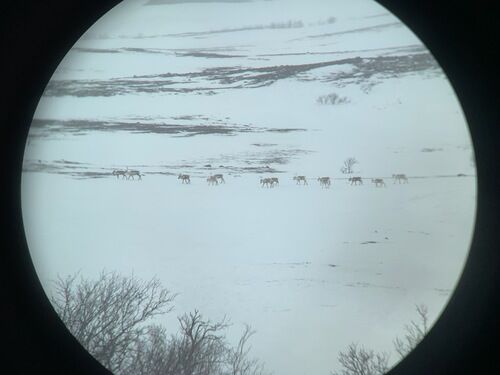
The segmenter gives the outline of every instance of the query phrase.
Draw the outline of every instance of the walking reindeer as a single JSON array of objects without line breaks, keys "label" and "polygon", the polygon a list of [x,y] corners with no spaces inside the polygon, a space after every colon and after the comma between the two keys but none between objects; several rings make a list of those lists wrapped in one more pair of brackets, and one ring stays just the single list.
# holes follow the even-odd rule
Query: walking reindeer
[{"label": "walking reindeer", "polygon": [[261,178],[260,181],[262,187],[273,188],[275,184],[279,185],[279,181],[278,178],[272,177],[270,178]]},{"label": "walking reindeer", "polygon": [[261,178],[260,181],[261,187],[269,187],[267,188],[271,187],[272,183],[270,178]]},{"label": "walking reindeer", "polygon": [[112,175],[116,176],[118,180],[121,175],[123,179],[124,177],[125,179],[125,172],[127,171],[123,170],[113,170]]},{"label": "walking reindeer", "polygon": [[406,175],[404,174],[393,174],[392,176],[394,180],[394,185],[397,181],[400,184],[403,180],[403,183],[408,183],[408,179]]},{"label": "walking reindeer", "polygon": [[128,168],[125,170],[113,170],[112,175],[116,176],[118,180],[121,175],[122,179],[127,179],[127,180],[131,179],[135,180],[134,176],[135,176],[139,177],[139,180],[143,179],[140,177],[143,176],[138,170],[129,170]]},{"label": "walking reindeer", "polygon": [[363,182],[361,177],[350,177],[348,181],[350,182],[350,185],[363,185]]},{"label": "walking reindeer", "polygon": [[213,177],[217,180],[218,184],[219,182],[221,183],[225,183],[225,181],[223,177],[223,174],[215,174]]},{"label": "walking reindeer", "polygon": [[296,184],[301,184],[302,181],[303,185],[308,185],[307,180],[305,176],[294,176],[293,179],[294,180],[296,181]]},{"label": "walking reindeer", "polygon": [[130,178],[134,180],[134,176],[138,176],[139,180],[142,180],[141,175],[141,173],[137,170],[128,170],[128,168],[125,172],[125,175],[127,179],[131,179]]},{"label": "walking reindeer", "polygon": [[183,184],[186,183],[186,184],[190,184],[190,176],[186,174],[179,174],[178,179],[180,179]]},{"label": "walking reindeer", "polygon": [[213,186],[214,185],[218,185],[218,179],[214,176],[210,176],[207,179],[208,186],[209,185]]},{"label": "walking reindeer", "polygon": [[331,184],[331,182],[330,177],[318,177],[318,179],[317,179],[319,182],[321,187],[324,188],[329,188]]},{"label": "walking reindeer", "polygon": [[371,179],[372,183],[374,183],[376,187],[386,187],[386,185],[383,179],[381,178],[377,178],[375,179]]}]

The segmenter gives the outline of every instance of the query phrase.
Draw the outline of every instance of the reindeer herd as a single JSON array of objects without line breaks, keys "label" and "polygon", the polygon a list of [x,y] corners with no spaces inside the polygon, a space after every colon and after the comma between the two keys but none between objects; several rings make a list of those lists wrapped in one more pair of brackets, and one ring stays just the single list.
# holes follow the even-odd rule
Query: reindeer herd
[{"label": "reindeer herd", "polygon": [[[135,180],[134,176],[137,176],[140,181],[144,175],[137,170],[129,170],[128,168],[125,170],[113,170],[112,175],[116,176],[118,180],[121,177],[128,180],[130,179]],[[260,183],[261,187],[272,188],[279,186],[279,179],[275,177],[260,178]],[[208,186],[213,186],[226,183],[222,174],[215,174],[207,177],[206,179]],[[394,184],[408,183],[408,177],[404,174],[393,174],[392,177]],[[331,180],[330,177],[318,177],[317,180],[321,188],[330,188],[331,184]],[[358,176],[348,177],[348,183],[352,186],[363,185],[363,178]],[[294,176],[292,180],[296,181],[296,185],[308,185],[306,176],[300,175],[302,176]],[[190,184],[191,182],[190,175],[186,174],[179,174],[178,177],[182,184]],[[387,187],[383,178],[372,178],[371,181],[377,187]]]},{"label": "reindeer herd", "polygon": [[134,180],[135,179],[134,176],[137,176],[139,180],[143,179],[140,177],[145,175],[141,174],[138,170],[128,170],[128,168],[125,170],[113,170],[112,175],[116,176],[118,180],[118,177],[119,179],[121,175],[123,179],[130,179]]}]

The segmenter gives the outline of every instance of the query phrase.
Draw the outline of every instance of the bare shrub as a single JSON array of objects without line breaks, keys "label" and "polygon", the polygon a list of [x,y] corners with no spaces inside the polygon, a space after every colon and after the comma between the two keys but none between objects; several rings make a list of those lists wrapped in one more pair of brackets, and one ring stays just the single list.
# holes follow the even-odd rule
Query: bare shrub
[{"label": "bare shrub", "polygon": [[176,360],[178,367],[176,373],[187,375],[202,374],[208,375],[221,373],[224,365],[223,359],[226,351],[224,330],[229,326],[228,322],[224,319],[218,322],[212,322],[209,320],[204,320],[201,314],[196,309],[194,313],[185,314],[178,319],[181,327],[181,336],[173,340],[171,344]]},{"label": "bare shrub", "polygon": [[226,318],[216,322],[204,318],[198,310],[178,317],[179,333],[169,336],[163,326],[156,324],[148,324],[152,317],[170,312],[175,295],[163,288],[157,279],[145,282],[132,277],[125,277],[113,272],[102,272],[96,280],[81,278],[77,281],[77,274],[63,278],[59,277],[55,282],[55,292],[51,299],[56,311],[70,331],[90,354],[110,371],[120,375],[265,375],[264,365],[260,361],[249,357],[250,348],[248,342],[255,332],[247,324],[235,348],[226,341],[225,333],[230,324]]},{"label": "bare shrub", "polygon": [[384,375],[389,369],[388,365],[389,355],[386,353],[376,353],[372,350],[368,350],[363,347],[360,347],[356,344],[350,344],[345,352],[340,351],[338,360],[342,367],[341,372],[333,372],[332,375]]},{"label": "bare shrub", "polygon": [[263,363],[249,356],[248,340],[255,332],[247,324],[238,344],[234,348],[226,342],[225,330],[229,325],[226,319],[216,322],[205,319],[196,309],[193,313],[185,314],[178,319],[180,324],[180,333],[167,338],[166,330],[160,326],[151,326],[137,347],[132,363],[123,375],[260,375],[266,374]]},{"label": "bare shrub", "polygon": [[289,20],[286,22],[274,22],[268,25],[267,24],[267,28],[274,29],[280,29],[297,28],[301,28],[304,26],[302,21],[298,20]]},{"label": "bare shrub", "polygon": [[344,160],[344,164],[341,168],[340,171],[344,174],[351,174],[355,171],[353,171],[353,166],[356,164],[358,164],[358,162],[354,157],[350,157]]},{"label": "bare shrub", "polygon": [[339,96],[335,93],[331,93],[331,94],[319,96],[317,99],[317,103],[321,104],[332,105],[347,103],[350,101],[347,97],[341,97]]},{"label": "bare shrub", "polygon": [[263,364],[257,358],[249,358],[249,354],[251,347],[248,346],[248,340],[254,335],[256,331],[252,330],[249,325],[245,325],[244,331],[236,347],[229,351],[228,361],[229,369],[228,373],[231,375],[263,375],[266,373]]},{"label": "bare shrub", "polygon": [[171,368],[172,359],[170,355],[168,339],[165,328],[159,325],[152,325],[147,328],[142,336],[136,341],[135,350],[131,354],[130,365],[120,373],[126,375],[162,375],[171,374],[170,368]]},{"label": "bare shrub", "polygon": [[82,277],[76,285],[77,274],[63,278],[59,277],[55,282],[55,293],[51,298],[54,308],[68,329],[88,352],[109,370],[115,373],[120,373],[128,367],[137,345],[147,328],[146,323],[155,316],[171,311],[175,295],[162,287],[159,281],[155,279],[145,282],[139,280],[132,276],[126,277],[113,273],[102,272],[96,280],[89,280]]},{"label": "bare shrub", "polygon": [[[388,363],[390,358],[389,354],[384,352],[378,353],[358,346],[357,344],[351,343],[346,350],[339,352],[338,360],[341,367],[340,372],[332,372],[332,375],[381,375],[386,373],[389,369]],[[405,333],[404,338],[397,337],[393,342],[395,350],[402,359],[412,350],[418,345],[428,331],[428,309],[424,304],[416,305],[416,310],[419,317],[417,322],[412,320],[409,324],[405,325]]]},{"label": "bare shrub", "polygon": [[394,346],[397,353],[403,358],[410,352],[414,349],[423,338],[428,330],[428,310],[426,306],[422,304],[416,306],[416,310],[419,318],[418,323],[412,320],[409,324],[405,325],[405,330],[406,332],[403,338],[399,338],[399,337],[394,340]]}]

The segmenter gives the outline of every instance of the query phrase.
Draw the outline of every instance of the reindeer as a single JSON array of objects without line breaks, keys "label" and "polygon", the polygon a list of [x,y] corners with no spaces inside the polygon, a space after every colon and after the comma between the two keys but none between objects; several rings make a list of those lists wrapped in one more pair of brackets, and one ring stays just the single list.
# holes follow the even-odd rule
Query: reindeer
[{"label": "reindeer", "polygon": [[218,185],[218,179],[214,176],[209,176],[207,179],[208,185]]},{"label": "reindeer", "polygon": [[185,183],[188,184],[190,183],[190,176],[186,174],[179,174],[178,179],[180,179],[183,184]]},{"label": "reindeer", "polygon": [[330,177],[318,177],[317,179],[319,182],[321,187],[324,188],[329,188],[331,184],[331,182]]},{"label": "reindeer", "polygon": [[141,179],[142,181],[141,174],[138,170],[128,170],[128,168],[125,172],[125,177],[126,175],[127,180],[131,178],[134,180],[134,176],[138,176],[140,181]]},{"label": "reindeer", "polygon": [[261,178],[260,181],[262,187],[271,187],[272,183],[271,179],[269,178]]},{"label": "reindeer", "polygon": [[386,185],[383,179],[381,178],[377,178],[375,179],[371,179],[372,183],[374,183],[376,187],[386,187]]},{"label": "reindeer", "polygon": [[126,171],[124,170],[113,170],[112,175],[115,175],[117,178],[118,180],[119,176],[122,176],[122,178],[125,178],[125,175]]},{"label": "reindeer", "polygon": [[350,177],[349,180],[350,184],[353,185],[359,185],[357,184],[363,185],[362,178],[360,177]]},{"label": "reindeer", "polygon": [[305,176],[294,176],[293,179],[294,180],[296,181],[296,184],[300,184],[302,180],[303,184],[304,185],[308,185],[307,181]]},{"label": "reindeer", "polygon": [[278,178],[272,177],[270,178],[262,178],[261,177],[260,182],[263,188],[264,187],[273,188],[275,184],[279,184]]},{"label": "reindeer", "polygon": [[215,174],[213,177],[217,180],[218,184],[219,182],[224,183],[225,183],[225,181],[223,177],[223,174]]},{"label": "reindeer", "polygon": [[394,185],[397,181],[400,185],[401,181],[403,181],[403,183],[408,183],[408,179],[406,175],[404,174],[393,174],[392,176],[394,180]]}]

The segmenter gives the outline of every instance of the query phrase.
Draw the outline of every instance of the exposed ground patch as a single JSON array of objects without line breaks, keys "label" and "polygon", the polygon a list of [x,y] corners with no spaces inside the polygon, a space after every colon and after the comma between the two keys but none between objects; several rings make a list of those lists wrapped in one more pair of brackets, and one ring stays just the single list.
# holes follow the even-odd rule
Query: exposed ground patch
[{"label": "exposed ground patch", "polygon": [[[203,95],[214,95],[220,90],[262,87],[270,85],[280,80],[295,77],[301,81],[319,80],[325,82],[329,82],[341,87],[347,84],[364,84],[370,86],[378,83],[373,77],[380,79],[396,77],[408,74],[415,74],[427,71],[437,74],[442,74],[441,70],[431,54],[426,52],[394,56],[358,57],[304,64],[286,65],[276,65],[261,67],[251,67],[229,66],[209,68],[197,72],[179,73],[169,73],[118,78],[102,80],[50,80],[43,95],[48,96],[59,96],[68,95],[80,97],[91,96],[107,96],[144,93],[169,93],[173,94],[194,93]],[[320,76],[308,74],[315,69],[348,64],[353,67],[348,71],[324,72]]]},{"label": "exposed ground patch", "polygon": [[83,135],[93,131],[110,132],[123,132],[147,134],[164,134],[183,137],[190,137],[200,135],[224,135],[231,136],[243,133],[285,133],[301,131],[306,131],[306,129],[298,128],[281,128],[259,127],[246,124],[239,124],[229,123],[222,120],[187,116],[185,117],[178,117],[173,120],[185,120],[199,122],[194,124],[155,122],[147,121],[108,121],[86,120],[33,119],[30,131],[30,137],[36,138],[53,136],[59,134]]}]

